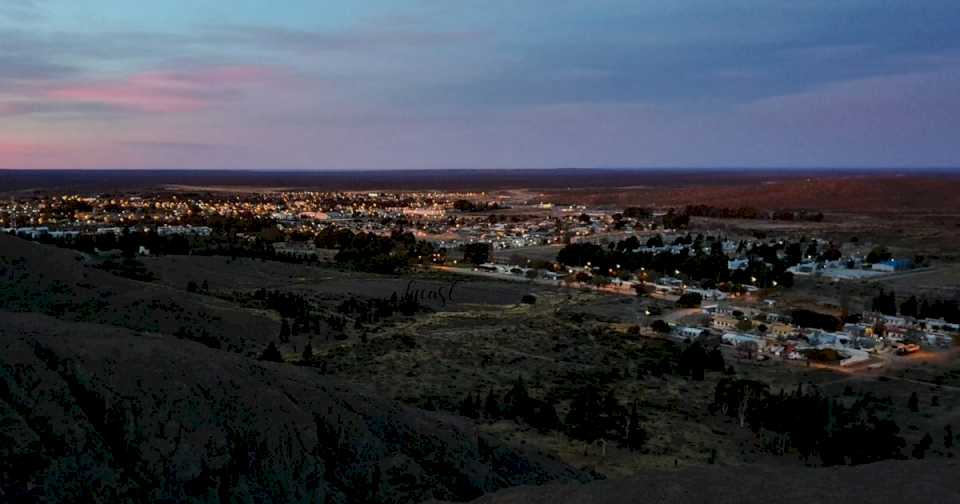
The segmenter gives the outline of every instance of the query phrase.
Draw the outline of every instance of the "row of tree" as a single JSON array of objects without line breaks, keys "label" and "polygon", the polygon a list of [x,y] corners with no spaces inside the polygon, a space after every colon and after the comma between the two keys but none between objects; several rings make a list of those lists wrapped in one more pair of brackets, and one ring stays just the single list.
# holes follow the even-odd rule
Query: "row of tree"
[{"label": "row of tree", "polygon": [[877,295],[872,298],[871,307],[873,311],[893,316],[898,314],[911,317],[925,319],[942,319],[952,323],[960,323],[960,303],[956,300],[935,299],[931,301],[926,298],[919,299],[913,294],[898,304],[896,295],[894,291],[886,291],[881,288]]},{"label": "row of tree", "polygon": [[821,222],[825,216],[820,212],[795,211],[783,210],[769,211],[748,207],[731,208],[727,207],[716,207],[708,205],[689,205],[684,208],[684,213],[689,216],[728,219],[753,219]]},{"label": "row of tree", "polygon": [[766,383],[747,379],[723,378],[717,384],[711,409],[716,413],[734,418],[740,427],[752,429],[770,452],[780,455],[795,452],[805,460],[818,459],[823,465],[863,464],[888,459],[903,458],[901,451],[906,444],[892,415],[892,401],[888,398],[882,401],[868,393],[852,401],[823,396],[815,386],[805,389],[800,385],[794,393],[771,394]]},{"label": "row of tree", "polygon": [[482,401],[479,393],[468,394],[459,404],[459,413],[470,418],[494,421],[506,419],[530,425],[541,432],[562,431],[572,438],[590,443],[601,441],[614,441],[633,449],[641,449],[648,435],[641,425],[638,403],[634,401],[629,409],[623,406],[611,389],[604,390],[596,385],[587,385],[577,391],[571,401],[568,413],[561,422],[553,403],[531,397],[522,378],[518,377],[510,389],[501,394],[491,389]]}]

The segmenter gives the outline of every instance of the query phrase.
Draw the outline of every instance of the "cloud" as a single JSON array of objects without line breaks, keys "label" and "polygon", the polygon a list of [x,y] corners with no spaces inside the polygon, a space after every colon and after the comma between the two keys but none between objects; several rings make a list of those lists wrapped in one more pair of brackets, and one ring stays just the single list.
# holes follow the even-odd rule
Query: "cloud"
[{"label": "cloud", "polygon": [[157,141],[126,141],[118,142],[119,146],[140,150],[144,150],[166,152],[174,151],[192,153],[200,153],[213,151],[228,148],[226,145],[210,143],[173,141]]},{"label": "cloud", "polygon": [[230,66],[178,71],[141,72],[122,79],[61,84],[45,91],[45,98],[60,103],[94,105],[147,113],[191,112],[210,107],[239,97],[245,85],[262,82],[272,79],[276,73],[267,68],[255,66]]},{"label": "cloud", "polygon": [[119,107],[96,103],[71,103],[45,100],[21,100],[6,102],[0,102],[0,117],[32,116],[51,117],[59,120],[64,119],[77,119],[82,120],[100,117],[115,117],[127,115],[127,111]]},{"label": "cloud", "polygon": [[[3,90],[4,83],[9,86],[11,82],[18,82],[30,80],[53,79],[63,78],[76,74],[76,69],[72,67],[41,58],[32,57],[28,54],[11,54],[8,49],[0,47],[0,91]],[[4,42],[0,38],[0,43]]]},{"label": "cloud", "polygon": [[30,22],[38,20],[42,17],[40,8],[42,2],[39,0],[4,0],[0,5],[0,18],[6,18],[12,21],[19,22]]},{"label": "cloud", "polygon": [[460,31],[436,31],[401,29],[367,28],[344,31],[319,31],[301,30],[272,26],[225,26],[209,28],[203,35],[211,41],[244,45],[255,48],[273,50],[289,50],[299,52],[338,51],[370,51],[388,49],[430,47],[456,45],[477,40],[484,35],[478,32]]}]

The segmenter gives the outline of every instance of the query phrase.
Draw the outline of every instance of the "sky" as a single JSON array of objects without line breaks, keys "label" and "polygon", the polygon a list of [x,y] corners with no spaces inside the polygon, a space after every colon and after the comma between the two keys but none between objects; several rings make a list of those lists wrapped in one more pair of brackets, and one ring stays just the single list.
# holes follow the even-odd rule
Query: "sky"
[{"label": "sky", "polygon": [[299,169],[310,170],[607,167],[896,167],[960,167],[960,0],[352,0],[348,2],[320,0],[0,0],[0,168]]}]

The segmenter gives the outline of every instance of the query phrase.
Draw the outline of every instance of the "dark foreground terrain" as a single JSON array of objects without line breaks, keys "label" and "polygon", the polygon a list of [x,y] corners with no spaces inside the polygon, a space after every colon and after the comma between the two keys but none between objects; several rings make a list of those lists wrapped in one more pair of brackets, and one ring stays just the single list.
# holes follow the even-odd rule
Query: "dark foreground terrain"
[{"label": "dark foreground terrain", "polygon": [[[893,397],[900,410],[911,390],[921,390],[922,411],[898,414],[906,442],[904,457],[925,432],[938,436],[925,461],[888,461],[854,467],[808,468],[793,454],[773,457],[731,419],[709,412],[715,386],[725,376],[713,371],[701,382],[654,369],[674,357],[669,341],[638,339],[616,329],[632,321],[638,301],[484,279],[454,284],[440,273],[411,272],[407,278],[343,271],[337,268],[220,257],[173,256],[140,258],[143,282],[104,268],[105,258],[0,235],[0,502],[466,502],[687,502],[958,502],[954,451],[939,439],[944,424],[955,420],[957,390],[951,369],[930,367],[929,373],[947,373],[935,389],[924,376],[882,381],[870,377],[849,381],[824,371],[787,369],[728,359],[740,376],[761,379],[791,390],[800,382],[819,382],[825,392],[840,394],[840,386]],[[587,446],[556,428],[533,428],[531,422],[456,411],[463,396],[506,392],[522,376],[533,398],[553,403],[567,424],[574,394],[588,380],[603,380],[625,401],[638,405],[647,437],[643,448]],[[450,300],[410,315],[395,315],[377,323],[357,323],[343,302],[387,298],[412,280],[428,289],[454,293]],[[316,324],[278,342],[285,306],[258,299],[254,292],[263,288],[302,300]],[[264,347],[277,343],[280,363],[263,361]],[[533,290],[539,295],[536,305],[519,304],[521,294]],[[307,342],[313,342],[313,359],[301,356]],[[187,288],[190,280],[206,285],[198,292]]]},{"label": "dark foreground terrain", "polygon": [[866,503],[898,503],[903,502],[948,503],[960,501],[960,484],[953,478],[959,468],[957,463],[936,464],[909,462],[881,462],[872,465],[787,472],[774,468],[760,466],[692,469],[677,472],[653,471],[629,479],[581,484],[550,484],[534,488],[527,487],[505,490],[477,500],[484,504],[527,504],[580,503],[613,504],[644,503],[676,504],[689,503],[732,504],[763,503],[801,504],[827,502]]},{"label": "dark foreground terrain", "polygon": [[[172,315],[164,310],[138,308],[160,300],[177,303],[177,311],[207,313],[199,301],[154,285],[122,279],[76,262],[74,253],[0,237],[0,346],[0,502],[416,502],[432,498],[464,501],[510,485],[587,477],[561,463],[504,446],[476,429],[467,419],[417,410],[371,396],[360,386],[319,374],[314,368],[256,361],[244,355],[246,341],[258,348],[256,324],[241,329],[225,324],[212,335],[238,347],[218,349],[167,333]],[[60,270],[41,267],[55,262],[70,266]],[[213,313],[227,305],[214,303],[207,308]],[[100,298],[112,301],[92,308],[90,304]]]}]

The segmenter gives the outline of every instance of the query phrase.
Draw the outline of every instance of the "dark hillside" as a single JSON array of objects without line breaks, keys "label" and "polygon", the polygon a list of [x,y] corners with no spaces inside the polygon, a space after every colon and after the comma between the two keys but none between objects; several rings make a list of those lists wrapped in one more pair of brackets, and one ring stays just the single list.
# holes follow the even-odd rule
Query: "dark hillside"
[{"label": "dark hillside", "polygon": [[480,434],[466,420],[431,414],[372,397],[356,387],[321,375],[309,368],[259,362],[190,342],[98,325],[64,322],[43,315],[0,312],[0,477],[0,502],[417,502],[430,498],[464,501],[507,486],[583,477],[576,471],[547,459],[519,454]]},{"label": "dark hillside", "polygon": [[591,482],[587,484],[551,484],[540,487],[508,489],[476,500],[477,504],[587,504],[694,504],[699,503],[722,504],[803,504],[827,502],[860,503],[949,503],[960,502],[960,483],[956,481],[957,463],[888,462],[848,467],[813,469],[790,469],[760,466],[720,467],[701,467],[676,471],[650,471],[629,479]]},{"label": "dark hillside", "polygon": [[95,267],[96,260],[77,252],[36,243],[0,234],[0,310],[19,312],[40,312],[63,320],[90,322],[125,327],[133,330],[172,335],[188,328],[194,336],[208,339],[223,350],[242,351],[258,351],[279,332],[280,321],[261,312],[252,311],[212,297],[194,294],[155,282],[143,282],[120,277]]}]

